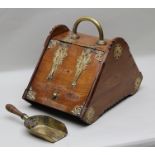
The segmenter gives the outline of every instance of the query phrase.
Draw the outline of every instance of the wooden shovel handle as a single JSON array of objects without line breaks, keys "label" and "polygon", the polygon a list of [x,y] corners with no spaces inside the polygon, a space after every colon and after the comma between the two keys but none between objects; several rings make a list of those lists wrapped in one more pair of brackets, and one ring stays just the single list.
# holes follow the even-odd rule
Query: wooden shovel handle
[{"label": "wooden shovel handle", "polygon": [[16,107],[11,104],[6,104],[6,109],[10,112],[19,116],[22,118],[25,117],[23,116],[27,114],[23,113],[16,108]]}]

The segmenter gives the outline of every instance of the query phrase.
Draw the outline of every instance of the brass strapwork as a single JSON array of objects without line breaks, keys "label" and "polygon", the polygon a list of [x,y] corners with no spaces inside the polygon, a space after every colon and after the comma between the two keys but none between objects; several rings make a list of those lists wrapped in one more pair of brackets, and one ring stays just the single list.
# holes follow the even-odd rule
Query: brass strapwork
[{"label": "brass strapwork", "polygon": [[84,71],[89,63],[90,63],[91,59],[91,49],[87,48],[85,48],[82,52],[82,53],[78,59],[77,60],[76,69],[74,79],[72,83],[72,86],[75,87],[77,83],[77,81],[79,78],[82,72],[83,71]]},{"label": "brass strapwork", "polygon": [[53,63],[50,71],[47,78],[48,80],[52,80],[53,77],[55,72],[57,71],[58,67],[58,66],[62,64],[64,59],[68,54],[67,53],[68,45],[64,44],[60,44],[60,47],[56,50],[55,55],[53,59]]}]

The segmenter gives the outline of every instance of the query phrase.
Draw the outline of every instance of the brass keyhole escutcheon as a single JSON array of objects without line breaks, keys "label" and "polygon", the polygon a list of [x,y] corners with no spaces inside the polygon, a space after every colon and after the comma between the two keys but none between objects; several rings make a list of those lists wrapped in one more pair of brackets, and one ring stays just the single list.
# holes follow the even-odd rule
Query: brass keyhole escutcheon
[{"label": "brass keyhole escutcheon", "polygon": [[116,44],[114,48],[114,57],[117,61],[119,59],[122,54],[122,46],[120,44]]}]

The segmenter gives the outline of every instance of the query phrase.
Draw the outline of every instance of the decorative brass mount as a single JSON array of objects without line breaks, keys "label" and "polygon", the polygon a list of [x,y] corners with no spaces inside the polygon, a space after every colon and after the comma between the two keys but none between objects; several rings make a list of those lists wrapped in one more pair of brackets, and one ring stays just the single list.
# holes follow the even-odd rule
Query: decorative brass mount
[{"label": "decorative brass mount", "polygon": [[36,98],[36,93],[37,92],[33,91],[32,87],[30,87],[27,93],[27,98],[30,100],[34,101]]},{"label": "decorative brass mount", "polygon": [[78,59],[77,58],[76,70],[73,82],[72,81],[72,86],[75,87],[77,83],[77,81],[79,78],[82,72],[83,71],[84,71],[89,63],[90,63],[91,59],[91,49],[87,48],[85,48],[82,52],[82,53]]},{"label": "decorative brass mount", "polygon": [[137,91],[139,89],[142,79],[141,77],[137,77],[134,84],[135,91]]},{"label": "decorative brass mount", "polygon": [[81,105],[76,105],[71,112],[72,112],[72,114],[76,116],[80,116],[83,106]]},{"label": "decorative brass mount", "polygon": [[68,54],[67,53],[68,45],[66,44],[61,43],[59,48],[56,50],[55,55],[53,59],[53,62],[52,67],[49,73],[47,78],[48,80],[52,80],[53,77],[55,72],[57,71],[58,67],[58,66],[62,64],[64,59]]},{"label": "decorative brass mount", "polygon": [[104,58],[104,54],[106,54],[102,51],[96,51],[96,53],[95,58],[100,62],[102,62]]},{"label": "decorative brass mount", "polygon": [[117,61],[119,59],[122,54],[122,50],[123,50],[121,45],[120,44],[116,44],[114,48],[114,57]]}]

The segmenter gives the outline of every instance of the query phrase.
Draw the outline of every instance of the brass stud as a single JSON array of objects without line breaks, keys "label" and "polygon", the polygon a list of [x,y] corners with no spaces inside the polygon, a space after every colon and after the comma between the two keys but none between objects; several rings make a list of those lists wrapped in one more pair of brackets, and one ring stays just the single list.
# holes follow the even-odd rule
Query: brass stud
[{"label": "brass stud", "polygon": [[52,100],[54,100],[58,99],[58,98],[60,94],[58,91],[54,91],[52,95]]},{"label": "brass stud", "polygon": [[116,44],[114,50],[114,57],[117,61],[119,59],[122,54],[122,46],[120,44]]}]

